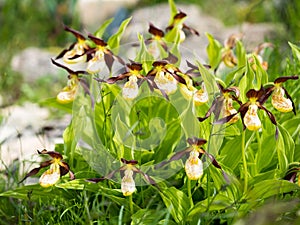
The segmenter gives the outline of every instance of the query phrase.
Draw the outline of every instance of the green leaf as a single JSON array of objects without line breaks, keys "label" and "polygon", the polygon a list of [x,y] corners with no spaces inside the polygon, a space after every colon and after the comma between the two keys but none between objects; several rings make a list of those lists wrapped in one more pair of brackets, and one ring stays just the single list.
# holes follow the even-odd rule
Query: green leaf
[{"label": "green leaf", "polygon": [[294,44],[293,44],[290,42],[288,42],[288,43],[292,49],[293,54],[300,62],[300,48]]},{"label": "green leaf", "polygon": [[207,91],[209,96],[209,102],[210,104],[213,102],[215,95],[215,94],[219,92],[219,89],[217,85],[215,76],[206,68],[199,62],[197,60],[197,65],[200,73],[205,85]]},{"label": "green leaf", "polygon": [[253,201],[255,202],[259,199],[265,199],[270,197],[276,195],[287,193],[293,191],[300,190],[299,186],[295,184],[285,180],[276,180],[273,179],[269,180],[265,180],[258,183],[254,184],[253,188],[248,192],[248,198]]},{"label": "green leaf", "polygon": [[51,98],[41,101],[40,102],[41,105],[47,107],[51,107],[59,109],[71,114],[72,112],[72,108],[73,104],[72,102],[70,103],[65,104],[59,103],[56,99],[56,97],[52,97],[54,98]]},{"label": "green leaf", "polygon": [[170,9],[170,16],[171,16],[169,24],[170,23],[173,21],[173,17],[177,14],[178,10],[177,12],[177,8],[174,2],[174,0],[168,0],[168,2]]},{"label": "green leaf", "polygon": [[162,198],[164,203],[170,212],[176,223],[180,223],[180,222],[185,220],[186,216],[186,214],[188,211],[190,206],[189,204],[189,200],[185,193],[179,190],[174,187],[170,187],[160,192],[161,198]]},{"label": "green leaf", "polygon": [[210,65],[212,70],[216,69],[220,63],[222,59],[222,56],[221,51],[223,47],[222,46],[211,34],[207,33],[205,33],[208,39],[209,43],[206,49],[209,62],[209,66]]},{"label": "green leaf", "polygon": [[53,187],[45,188],[41,187],[38,183],[33,185],[28,185],[17,188],[13,190],[5,191],[7,192],[0,193],[0,197],[10,197],[14,198],[27,200],[31,199],[32,200],[36,200],[40,198],[53,198],[53,199],[58,196],[61,196],[67,199],[72,197],[71,193],[64,192],[63,190]]},{"label": "green leaf", "polygon": [[165,210],[161,210],[157,209],[156,210],[152,209],[141,209],[131,216],[132,222],[131,220],[131,225],[157,225],[160,220],[165,216],[166,212]]},{"label": "green leaf", "polygon": [[253,54],[252,56],[254,59],[255,72],[256,82],[255,87],[256,89],[260,89],[260,87],[268,82],[268,76],[267,72],[263,69],[261,64],[258,58]]},{"label": "green leaf", "polygon": [[289,133],[287,132],[285,128],[284,128],[280,125],[278,125],[278,139],[276,143],[276,149],[278,158],[279,166],[279,176],[282,177],[283,177],[288,167],[289,163],[293,162],[294,152],[295,145],[293,140]]},{"label": "green leaf", "polygon": [[247,58],[246,55],[246,51],[241,41],[237,41],[236,46],[236,53],[238,61],[238,68],[244,67],[246,66],[246,62]]},{"label": "green leaf", "polygon": [[227,196],[223,194],[217,194],[216,196],[209,199],[207,198],[204,200],[199,202],[194,206],[192,210],[190,210],[187,216],[187,217],[189,221],[193,219],[194,216],[198,216],[199,218],[199,214],[209,211],[209,212],[223,210],[231,206],[232,203],[228,197],[229,196]]},{"label": "green leaf", "polygon": [[140,34],[138,34],[139,44],[140,42],[140,48],[136,56],[135,61],[137,62],[141,62],[143,66],[145,73],[146,74],[150,71],[152,67],[152,63],[154,62],[154,58],[149,52],[146,45],[145,44],[143,36]]},{"label": "green leaf", "polygon": [[95,36],[102,39],[104,37],[102,37],[107,28],[112,22],[114,19],[115,18],[111,18],[103,22],[101,26],[98,28],[94,34]]},{"label": "green leaf", "polygon": [[263,132],[263,134],[261,138],[261,145],[258,149],[258,151],[256,157],[256,167],[258,172],[262,171],[265,168],[273,161],[274,161],[274,155],[276,154],[276,150],[275,147],[276,141],[273,133],[270,134],[270,132]]},{"label": "green leaf", "polygon": [[242,156],[241,146],[242,142],[242,135],[238,135],[240,136],[237,136],[233,139],[227,141],[223,143],[223,148],[222,146],[220,156],[221,158],[221,163],[230,168],[233,170],[236,168],[241,160]]},{"label": "green leaf", "polygon": [[108,45],[113,52],[114,54],[118,54],[120,43],[121,38],[127,26],[131,20],[131,17],[130,17],[125,20],[124,20],[120,26],[118,31],[113,35],[110,37],[107,43],[108,43]]},{"label": "green leaf", "polygon": [[241,95],[240,96],[241,100],[243,103],[247,101],[246,92],[253,88],[254,88],[253,82],[255,77],[255,75],[253,71],[249,62],[247,60],[246,65],[246,70],[244,75],[241,79],[239,83],[239,87]]},{"label": "green leaf", "polygon": [[285,121],[281,124],[291,136],[293,138],[297,138],[297,134],[299,137],[300,125],[300,118],[299,113],[296,117],[289,119]]}]

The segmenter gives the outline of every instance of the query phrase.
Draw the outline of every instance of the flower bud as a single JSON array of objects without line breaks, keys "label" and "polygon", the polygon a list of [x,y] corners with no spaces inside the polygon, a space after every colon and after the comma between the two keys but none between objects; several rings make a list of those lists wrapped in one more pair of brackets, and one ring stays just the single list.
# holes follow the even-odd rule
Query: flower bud
[{"label": "flower bud", "polygon": [[122,179],[121,186],[121,190],[124,196],[128,196],[132,195],[132,193],[136,190],[135,186],[135,182],[133,178],[133,171],[130,169],[126,169],[124,172],[124,177]]},{"label": "flower bud", "polygon": [[190,155],[185,164],[185,169],[187,176],[190,180],[198,180],[203,174],[203,164],[201,160],[199,158],[199,152],[196,150],[192,150],[190,153]]},{"label": "flower bud", "polygon": [[258,130],[261,126],[261,122],[259,118],[257,113],[258,107],[256,104],[250,104],[248,109],[244,117],[244,123],[247,128],[252,131],[254,131]]}]

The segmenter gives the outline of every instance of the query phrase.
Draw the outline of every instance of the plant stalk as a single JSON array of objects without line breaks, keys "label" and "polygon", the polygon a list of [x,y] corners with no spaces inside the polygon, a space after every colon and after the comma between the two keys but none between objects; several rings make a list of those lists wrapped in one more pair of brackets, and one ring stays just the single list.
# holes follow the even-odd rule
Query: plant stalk
[{"label": "plant stalk", "polygon": [[129,203],[130,213],[132,216],[134,212],[133,209],[133,200],[132,195],[133,194],[129,195]]},{"label": "plant stalk", "polygon": [[247,191],[248,183],[248,171],[246,157],[246,152],[245,139],[245,135],[246,131],[245,129],[242,133],[242,156],[244,171],[244,193],[248,192]]},{"label": "plant stalk", "polygon": [[188,196],[190,203],[190,208],[193,208],[194,206],[193,199],[192,199],[191,184],[191,180],[187,178],[187,182]]}]

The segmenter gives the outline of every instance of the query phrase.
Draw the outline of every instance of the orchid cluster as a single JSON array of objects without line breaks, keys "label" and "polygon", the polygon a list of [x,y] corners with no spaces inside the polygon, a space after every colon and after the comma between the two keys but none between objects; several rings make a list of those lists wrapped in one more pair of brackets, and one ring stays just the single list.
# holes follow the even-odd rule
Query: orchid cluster
[{"label": "orchid cluster", "polygon": [[[174,49],[178,50],[178,46],[185,40],[186,36],[183,30],[188,30],[191,34],[200,35],[197,31],[183,23],[187,15],[180,10],[173,15],[170,24],[163,31],[150,23],[149,29],[150,37],[141,41],[141,54],[133,60],[127,60],[118,55],[116,49],[119,45],[117,37],[112,41],[105,41],[99,33],[85,35],[65,25],[65,30],[76,36],[76,41],[63,51],[51,62],[55,65],[68,71],[68,79],[67,84],[57,96],[57,101],[62,104],[74,101],[81,85],[86,93],[94,100],[89,88],[91,80],[97,84],[110,86],[122,83],[120,92],[125,102],[135,102],[141,91],[141,85],[145,82],[150,90],[161,95],[167,100],[176,93],[188,102],[192,102],[200,124],[214,115],[211,121],[213,125],[227,123],[231,125],[241,121],[245,129],[252,131],[259,131],[262,126],[262,118],[260,118],[259,110],[263,110],[277,129],[277,122],[272,112],[264,105],[270,97],[272,106],[280,112],[287,113],[292,111],[296,114],[295,105],[291,96],[283,86],[284,81],[299,79],[297,75],[280,77],[271,82],[263,84],[259,89],[255,89],[253,84],[249,85],[249,89],[245,93],[241,93],[239,81],[225,82],[216,77],[216,70],[207,64],[202,67],[214,76],[218,90],[214,93],[209,92],[209,83],[204,79],[200,68],[187,61],[187,65],[190,69],[186,71],[180,68],[180,58]],[[215,156],[206,151],[203,146],[208,142],[208,138],[202,138],[198,137],[186,137],[186,148],[181,151],[174,152],[154,168],[159,168],[175,160],[180,160],[187,156],[183,168],[188,180],[200,180],[204,173],[203,162],[208,159],[214,167],[222,171],[225,181],[229,182],[228,175],[217,161]],[[137,167],[140,161],[133,159],[125,159],[121,156],[117,158],[123,165],[119,168],[102,177],[87,179],[87,181],[95,183],[106,180],[111,180],[117,172],[121,172],[121,191],[124,196],[131,196],[136,190],[135,175],[140,173],[146,182],[157,187],[154,179]],[[52,160],[41,163],[39,168],[32,169],[22,181],[28,177],[36,174],[43,168],[50,165],[50,169],[42,174],[40,180],[41,186],[46,187],[55,185],[61,177],[69,172],[71,180],[75,178],[68,165],[64,162],[61,153],[43,150],[38,154],[46,154],[52,157]],[[230,69],[236,68],[239,62],[234,49],[241,38],[243,34],[236,34],[229,37],[225,42],[221,50],[221,61]],[[256,48],[252,54],[256,58],[265,72],[268,68],[268,64],[263,60],[261,53],[265,48],[273,46],[269,43],[263,43]],[[248,62],[254,73],[259,69],[254,67],[253,57],[247,57]],[[113,74],[113,65],[116,61],[123,70],[118,70],[118,74]],[[287,178],[294,181],[296,175],[293,170]],[[71,69],[75,65],[79,65],[80,70]],[[102,74],[105,66],[108,70],[107,74]],[[246,95],[246,101],[241,99],[241,94]],[[145,55],[151,56],[146,61]],[[207,106],[204,112],[203,105]],[[208,104],[213,97],[211,105]]]}]

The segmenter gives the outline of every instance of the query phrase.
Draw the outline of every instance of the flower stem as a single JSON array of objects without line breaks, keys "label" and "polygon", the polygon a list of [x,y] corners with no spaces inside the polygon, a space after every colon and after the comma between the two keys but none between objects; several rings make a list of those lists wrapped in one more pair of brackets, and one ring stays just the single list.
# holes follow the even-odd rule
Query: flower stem
[{"label": "flower stem", "polygon": [[132,195],[133,194],[129,195],[129,203],[130,213],[132,216],[134,212],[133,209],[133,202]]},{"label": "flower stem", "polygon": [[190,203],[190,208],[193,208],[194,206],[193,199],[192,199],[191,184],[191,180],[187,178],[187,182],[188,196]]},{"label": "flower stem", "polygon": [[246,158],[246,154],[245,139],[245,135],[246,131],[245,129],[242,133],[242,156],[244,171],[244,193],[248,192],[247,191],[248,183],[248,171]]}]

